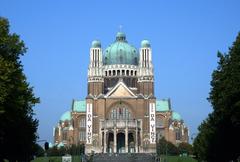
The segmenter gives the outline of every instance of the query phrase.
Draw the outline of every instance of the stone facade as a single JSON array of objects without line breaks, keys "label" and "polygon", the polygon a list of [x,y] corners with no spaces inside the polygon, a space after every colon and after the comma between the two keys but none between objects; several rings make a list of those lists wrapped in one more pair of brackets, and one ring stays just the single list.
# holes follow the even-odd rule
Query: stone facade
[{"label": "stone facade", "polygon": [[88,90],[86,99],[82,101],[73,100],[72,109],[63,114],[58,124],[54,129],[54,143],[59,146],[84,143],[86,153],[93,151],[99,153],[115,152],[122,153],[130,152],[143,153],[152,153],[156,152],[156,142],[163,137],[175,144],[182,142],[188,142],[188,129],[185,125],[180,115],[172,110],[171,106],[170,99],[164,100],[157,100],[154,94],[154,75],[152,61],[152,51],[149,41],[143,40],[139,50],[128,44],[124,33],[118,32],[115,41],[106,49],[103,55],[102,52],[101,43],[98,41],[93,41],[90,51],[90,61],[88,71]]}]

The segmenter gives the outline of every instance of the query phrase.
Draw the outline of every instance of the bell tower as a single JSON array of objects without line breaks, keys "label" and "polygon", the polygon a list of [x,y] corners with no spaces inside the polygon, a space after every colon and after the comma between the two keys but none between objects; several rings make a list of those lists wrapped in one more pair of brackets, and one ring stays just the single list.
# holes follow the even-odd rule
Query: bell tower
[{"label": "bell tower", "polygon": [[145,96],[152,95],[150,94],[154,95],[154,78],[153,71],[152,56],[152,52],[150,44],[148,40],[143,40],[141,43],[141,47],[139,52],[140,54],[139,59],[139,63],[138,80],[138,85],[139,93],[144,95]]},{"label": "bell tower", "polygon": [[98,96],[98,95],[103,93],[103,85],[104,81],[102,75],[102,68],[103,64],[102,59],[102,50],[100,41],[96,40],[92,42],[92,45],[90,49],[90,63],[88,69],[88,95]]}]

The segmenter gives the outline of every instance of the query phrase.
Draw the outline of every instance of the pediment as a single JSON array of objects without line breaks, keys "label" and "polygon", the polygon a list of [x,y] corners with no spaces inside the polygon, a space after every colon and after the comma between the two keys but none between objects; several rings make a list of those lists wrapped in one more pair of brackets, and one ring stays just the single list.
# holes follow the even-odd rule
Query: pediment
[{"label": "pediment", "polygon": [[115,87],[106,94],[106,97],[124,97],[122,98],[127,97],[132,97],[130,98],[135,97],[136,97],[134,93],[122,82],[119,82]]}]

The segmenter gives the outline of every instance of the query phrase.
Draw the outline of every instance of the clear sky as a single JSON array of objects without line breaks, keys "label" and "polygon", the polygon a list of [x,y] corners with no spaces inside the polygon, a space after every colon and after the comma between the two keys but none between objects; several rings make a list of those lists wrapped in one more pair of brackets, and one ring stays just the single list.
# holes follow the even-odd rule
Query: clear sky
[{"label": "clear sky", "polygon": [[102,43],[102,47],[105,48],[115,40],[116,33],[119,29],[119,25],[123,26],[122,31],[126,33],[128,42],[139,49],[141,40],[145,39],[149,39],[151,43],[153,54],[153,61],[155,73],[155,94],[158,99],[171,98],[172,106],[175,111],[179,112],[186,123],[190,128],[190,135],[197,132],[197,128],[203,119],[212,111],[211,106],[207,100],[210,89],[211,73],[217,66],[217,51],[226,52],[231,45],[240,29],[240,0],[199,0],[195,1],[191,0],[187,1],[183,0],[158,1],[150,0],[123,0],[119,1],[101,0],[79,0],[73,1],[55,0],[26,0],[22,1],[16,0],[0,0],[0,15],[9,19],[11,26],[11,31],[20,35],[28,48],[28,52],[22,59],[24,66],[25,73],[31,85],[34,86],[34,93],[41,99],[41,103],[34,107],[39,123],[38,133],[41,140],[53,141],[53,128],[58,122],[61,115],[71,107],[72,99],[85,99],[87,92],[87,71],[89,60],[89,50],[92,40],[99,39]]}]

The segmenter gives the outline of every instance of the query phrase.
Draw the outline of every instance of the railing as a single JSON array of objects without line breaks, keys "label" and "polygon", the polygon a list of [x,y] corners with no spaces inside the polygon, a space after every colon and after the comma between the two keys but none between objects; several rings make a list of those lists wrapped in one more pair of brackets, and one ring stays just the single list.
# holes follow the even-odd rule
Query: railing
[{"label": "railing", "polygon": [[115,128],[113,127],[120,128],[127,128],[125,127],[132,128],[138,128],[136,127],[140,128],[140,122],[136,120],[106,120],[101,122],[103,128]]}]

